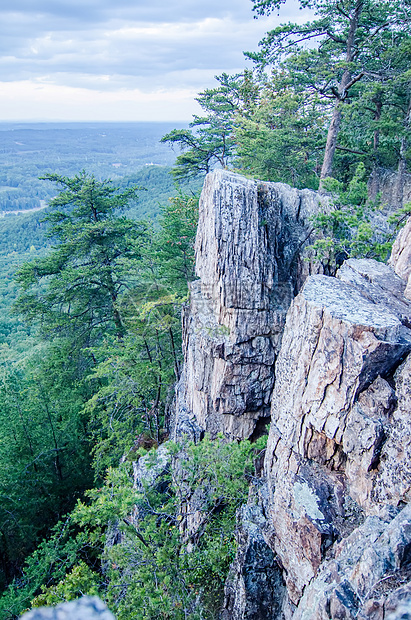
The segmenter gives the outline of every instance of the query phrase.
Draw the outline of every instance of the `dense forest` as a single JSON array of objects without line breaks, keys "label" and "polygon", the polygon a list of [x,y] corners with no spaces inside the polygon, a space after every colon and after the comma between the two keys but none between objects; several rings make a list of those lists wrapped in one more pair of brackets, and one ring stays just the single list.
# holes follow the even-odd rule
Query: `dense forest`
[{"label": "dense forest", "polygon": [[[287,23],[266,34],[257,51],[245,53],[253,66],[236,75],[219,75],[216,86],[197,95],[204,114],[194,118],[190,128],[166,129],[161,141],[180,149],[172,173],[181,186],[176,190],[168,169],[158,166],[133,167],[127,144],[122,145],[127,174],[102,176],[96,162],[91,166],[30,169],[30,174],[44,177],[32,185],[36,200],[49,200],[47,208],[29,215],[6,217],[0,221],[2,305],[0,309],[1,366],[0,515],[0,618],[15,618],[26,608],[68,600],[86,593],[102,596],[119,619],[215,619],[225,578],[235,553],[234,526],[236,508],[246,499],[253,461],[264,445],[264,437],[253,443],[226,444],[222,438],[189,445],[166,444],[173,456],[184,454],[188,469],[180,479],[166,471],[156,488],[132,488],[132,463],[168,438],[174,387],[181,374],[181,306],[187,301],[188,283],[194,279],[194,242],[198,209],[198,190],[204,174],[216,167],[228,167],[247,176],[318,190],[333,198],[333,207],[312,222],[319,235],[311,249],[330,271],[346,256],[387,258],[395,227],[411,211],[402,196],[410,161],[411,79],[410,0],[300,0],[300,5],[313,9],[313,19],[305,24]],[[188,487],[205,496],[209,515],[194,547],[188,550],[179,537],[180,510]],[[368,200],[367,181],[382,168],[396,172],[396,195],[393,205]],[[13,174],[1,179],[4,210],[38,205],[25,199],[14,203],[13,192],[24,192],[28,173],[13,162]],[[287,0],[255,0],[254,14],[262,18]],[[57,142],[52,156],[65,159]],[[139,528],[134,527],[131,515],[139,513]],[[115,545],[117,539],[127,540],[127,545]],[[153,452],[152,467],[159,465]]]},{"label": "dense forest", "polygon": [[[0,213],[44,208],[46,201],[55,196],[55,186],[39,179],[42,175],[52,172],[68,175],[73,175],[84,168],[99,179],[108,178],[118,180],[135,174],[136,170],[145,170],[148,175],[158,167],[166,167],[172,165],[174,158],[173,153],[160,143],[161,136],[172,126],[168,123],[44,123],[22,124],[0,123],[0,136],[1,140],[0,155],[1,166],[0,175]],[[160,193],[165,182],[157,179]]]}]

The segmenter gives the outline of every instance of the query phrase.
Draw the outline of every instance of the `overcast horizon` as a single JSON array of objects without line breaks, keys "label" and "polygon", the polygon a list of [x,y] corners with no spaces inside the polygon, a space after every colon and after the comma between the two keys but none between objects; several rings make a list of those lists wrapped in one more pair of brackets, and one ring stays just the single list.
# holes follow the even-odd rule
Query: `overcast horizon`
[{"label": "overcast horizon", "polygon": [[251,0],[210,0],[206,3],[195,3],[191,0],[181,0],[170,5],[161,0],[152,0],[148,5],[138,0],[39,0],[35,4],[29,0],[16,0],[8,7],[0,7],[1,26],[0,63],[0,122],[187,122],[200,110],[194,99],[198,92],[215,85],[214,75],[240,72],[247,64],[242,52],[255,50],[266,31],[283,22],[303,19],[305,12],[298,10],[297,0],[288,0],[278,16],[254,19]]}]

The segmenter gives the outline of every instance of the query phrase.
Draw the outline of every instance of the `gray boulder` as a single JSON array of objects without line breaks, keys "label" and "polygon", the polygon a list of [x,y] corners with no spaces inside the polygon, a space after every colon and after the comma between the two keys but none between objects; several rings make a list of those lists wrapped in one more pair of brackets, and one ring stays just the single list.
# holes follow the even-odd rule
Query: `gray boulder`
[{"label": "gray boulder", "polygon": [[21,620],[115,620],[114,616],[103,602],[96,596],[85,596],[79,599],[60,604],[55,607],[47,607],[37,608],[30,611],[21,616]]}]

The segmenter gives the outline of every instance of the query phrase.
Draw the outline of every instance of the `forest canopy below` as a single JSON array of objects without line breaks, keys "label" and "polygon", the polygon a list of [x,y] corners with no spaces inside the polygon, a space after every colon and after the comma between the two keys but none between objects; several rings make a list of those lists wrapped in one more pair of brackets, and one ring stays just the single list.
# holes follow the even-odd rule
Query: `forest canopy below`
[{"label": "forest canopy below", "polygon": [[[180,316],[194,273],[194,242],[198,210],[198,189],[204,174],[216,167],[230,168],[247,176],[314,189],[333,196],[334,208],[312,222],[321,235],[313,250],[330,272],[346,256],[387,257],[394,229],[385,216],[397,209],[397,222],[411,211],[403,195],[410,163],[411,71],[411,0],[300,0],[300,6],[313,9],[311,22],[285,24],[267,33],[256,52],[245,53],[253,66],[236,75],[218,75],[215,88],[204,90],[197,99],[203,111],[188,128],[166,129],[161,141],[180,150],[172,172],[182,186],[175,188],[168,169],[160,166],[137,167],[110,180],[96,167],[41,169],[34,187],[47,186],[48,208],[28,216],[5,217],[0,223],[3,304],[1,309],[0,452],[0,619],[14,618],[31,605],[52,604],[88,593],[104,597],[120,620],[164,617],[171,620],[215,618],[228,568],[235,552],[234,527],[236,509],[246,498],[252,463],[265,443],[230,445],[205,438],[199,446],[167,444],[173,457],[183,452],[190,465],[190,485],[207,498],[207,526],[189,554],[177,534],[186,481],[166,476],[161,488],[136,491],[131,484],[131,462],[168,438],[175,382],[180,378],[182,361]],[[367,180],[382,169],[394,172],[396,181],[393,204],[368,199]],[[260,18],[278,9],[288,0],[255,0],[253,13]],[[142,515],[138,532],[130,523],[129,515],[134,508]],[[128,546],[106,544],[116,535],[128,540]],[[10,193],[13,181],[5,176],[3,190]]]}]

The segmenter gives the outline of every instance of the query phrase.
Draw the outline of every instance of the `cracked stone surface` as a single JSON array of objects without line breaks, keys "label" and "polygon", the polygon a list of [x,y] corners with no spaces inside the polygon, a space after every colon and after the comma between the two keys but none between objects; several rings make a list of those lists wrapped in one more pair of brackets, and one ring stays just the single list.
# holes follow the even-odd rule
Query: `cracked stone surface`
[{"label": "cracked stone surface", "polygon": [[188,419],[213,435],[221,431],[232,440],[251,437],[259,423],[267,423],[270,413],[270,402],[274,379],[274,362],[279,349],[286,313],[294,295],[309,271],[310,265],[301,259],[301,248],[308,240],[310,229],[309,219],[319,208],[320,200],[314,191],[293,189],[283,184],[256,182],[226,171],[218,170],[207,176],[201,197],[198,231],[196,241],[196,273],[200,279],[191,286],[190,306],[183,316],[184,352],[185,360],[182,378],[177,391],[177,412],[174,436],[181,435]]},{"label": "cracked stone surface", "polygon": [[[410,400],[411,332],[407,327],[408,303],[402,294],[405,288],[389,267],[379,265],[372,261],[350,261],[340,269],[339,279],[318,275],[310,276],[288,311],[280,352],[276,364],[276,379],[272,398],[270,431],[265,462],[268,491],[265,507],[268,525],[265,529],[265,537],[283,567],[289,600],[297,609],[291,617],[297,619],[350,618],[358,612],[364,591],[353,591],[352,575],[330,599],[318,581],[329,558],[335,551],[338,541],[347,540],[357,532],[366,515],[374,515],[377,520],[387,511],[387,506],[395,507],[409,501],[411,480],[410,463],[411,404]],[[308,606],[305,592],[308,586],[316,582],[323,595],[313,595],[325,608]],[[377,580],[385,574],[384,562],[381,569],[372,566]],[[411,544],[411,528],[407,524],[405,538]],[[356,558],[350,558],[354,566],[358,563]]]},{"label": "cracked stone surface", "polygon": [[408,565],[411,559],[410,541],[411,537],[411,505],[408,504],[395,518],[387,522],[377,517],[370,517],[349,536],[336,546],[334,557],[322,565],[317,577],[307,588],[293,616],[293,620],[325,620],[341,618],[349,619],[362,618],[377,618],[374,612],[378,610],[383,611],[383,615],[379,614],[382,620],[390,614],[397,619],[401,617],[394,612],[410,598],[410,589],[406,587],[402,594],[397,588],[387,596],[375,597],[379,587],[384,583],[384,577],[400,573]]},{"label": "cracked stone surface", "polygon": [[274,554],[261,535],[265,525],[265,518],[260,507],[256,505],[248,505],[240,508],[237,515],[238,524],[236,533],[238,552],[229,574],[225,588],[225,598],[221,615],[221,620],[271,620],[281,613],[282,599],[285,593],[285,586],[283,581],[281,569],[277,563]]},{"label": "cracked stone surface", "polygon": [[409,299],[411,299],[411,218],[409,218],[404,228],[401,230],[394,243],[389,263],[392,267],[397,275],[401,277],[406,283],[405,296]]},{"label": "cracked stone surface", "polygon": [[387,306],[372,303],[360,294],[356,288],[335,278],[318,275],[309,277],[301,293],[296,297],[288,314],[279,357],[276,366],[277,377],[272,399],[272,432],[281,436],[281,441],[302,455],[306,456],[305,437],[308,430],[313,429],[340,444],[346,427],[346,419],[356,399],[378,376],[390,373],[411,348],[411,332]]},{"label": "cracked stone surface", "polygon": [[388,266],[380,262],[369,259],[349,259],[343,263],[342,267],[337,271],[337,278],[351,285],[356,287],[357,290],[374,304],[381,304],[384,306],[388,306],[391,312],[395,313],[404,324],[409,325],[411,318],[411,303],[405,296],[406,286],[406,282]]},{"label": "cracked stone surface", "polygon": [[[202,195],[196,249],[198,281],[192,284],[190,305],[183,314],[185,368],[177,390],[177,410],[174,438],[185,434],[198,442],[205,432],[223,432],[229,441],[257,436],[263,424],[270,420],[268,444],[264,464],[264,477],[250,495],[249,503],[238,512],[238,549],[226,586],[222,620],[240,620],[264,618],[275,620],[387,620],[407,617],[411,596],[411,298],[408,285],[410,274],[411,237],[405,228],[394,246],[390,267],[372,260],[350,259],[341,266],[335,278],[326,277],[302,259],[301,251],[309,235],[309,218],[322,205],[313,192],[299,192],[281,184],[257,183],[222,170],[207,177]],[[194,533],[200,524],[201,504],[196,517],[189,525]]]}]

